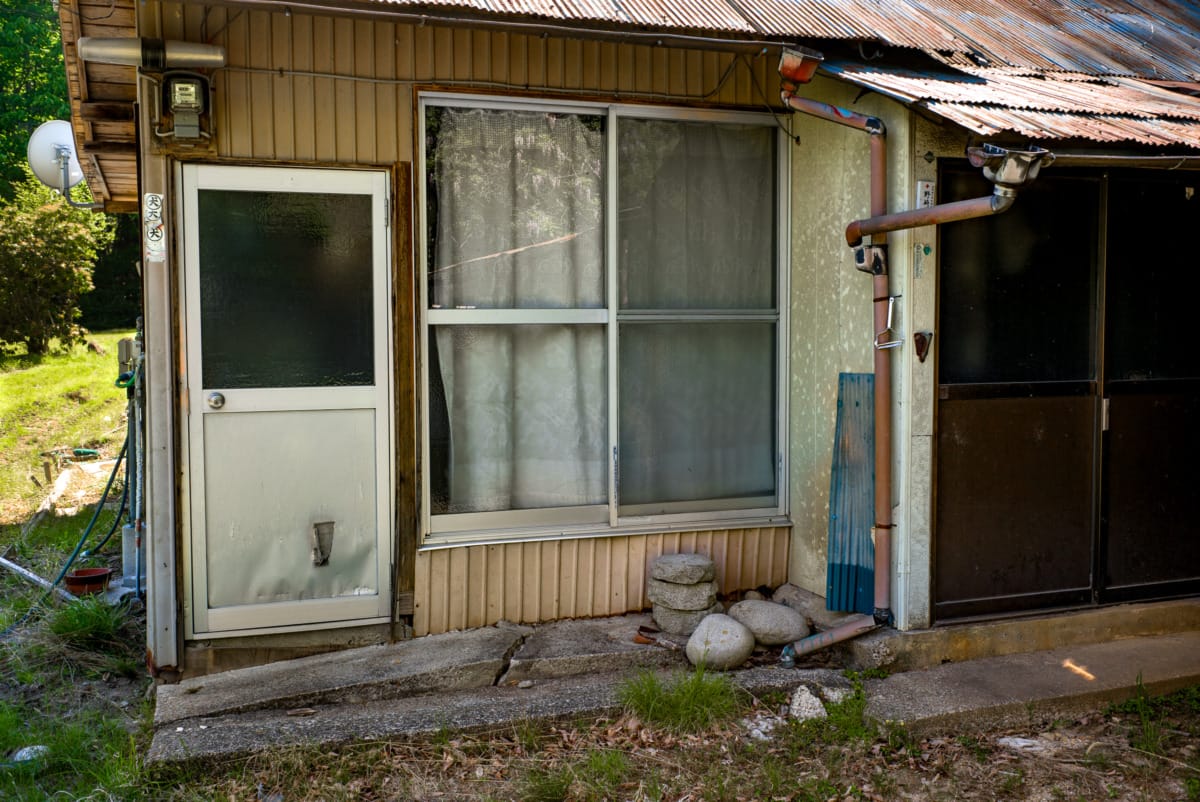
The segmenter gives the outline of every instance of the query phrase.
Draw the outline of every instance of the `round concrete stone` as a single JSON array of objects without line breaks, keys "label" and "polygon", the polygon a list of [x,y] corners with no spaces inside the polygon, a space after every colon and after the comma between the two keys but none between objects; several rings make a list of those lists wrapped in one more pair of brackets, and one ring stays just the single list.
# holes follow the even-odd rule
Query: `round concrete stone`
[{"label": "round concrete stone", "polygon": [[692,611],[705,610],[712,606],[716,599],[717,585],[712,581],[688,585],[678,584],[650,578],[647,582],[647,594],[651,602],[682,611]]},{"label": "round concrete stone", "polygon": [[809,628],[803,614],[783,605],[763,600],[743,600],[731,606],[728,615],[743,624],[752,632],[759,643],[768,646],[780,645],[793,642],[809,635]]},{"label": "round concrete stone", "polygon": [[702,620],[708,615],[724,612],[724,607],[721,602],[717,601],[708,609],[696,611],[685,611],[677,610],[657,604],[653,605],[652,612],[653,619],[661,631],[678,635],[691,635]]},{"label": "round concrete stone", "polygon": [[754,637],[750,630],[729,616],[721,614],[712,614],[702,620],[688,641],[685,651],[689,661],[696,665],[703,665],[707,668],[722,670],[737,668],[750,657],[755,645]]},{"label": "round concrete stone", "polygon": [[700,554],[685,553],[664,555],[655,559],[651,567],[651,578],[678,584],[690,585],[714,580],[716,567],[711,559]]}]

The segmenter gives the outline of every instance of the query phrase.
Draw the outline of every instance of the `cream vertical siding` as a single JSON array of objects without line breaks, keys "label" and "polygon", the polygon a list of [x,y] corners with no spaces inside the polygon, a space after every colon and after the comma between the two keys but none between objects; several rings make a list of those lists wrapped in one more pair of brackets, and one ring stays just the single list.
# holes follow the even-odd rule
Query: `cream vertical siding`
[{"label": "cream vertical siding", "polygon": [[662,554],[691,552],[709,555],[716,563],[718,587],[724,593],[767,585],[773,587],[786,581],[790,527],[773,527],[733,530],[637,535],[473,546],[420,551],[417,556],[414,632],[421,635],[491,625],[501,620],[530,623],[566,618],[615,615],[647,608],[646,581],[652,561]]},{"label": "cream vertical siding", "polygon": [[[414,161],[416,91],[421,88],[532,97],[547,95],[607,101],[734,107],[762,110],[767,104],[778,105],[778,78],[772,56],[740,57],[730,53],[393,23],[387,21],[277,14],[186,4],[163,5],[163,38],[217,43],[227,49],[228,66],[214,78],[215,153],[218,159],[268,162],[382,165]],[[421,551],[417,554],[413,629],[418,635],[492,624],[502,619],[523,622],[617,614],[646,608],[645,583],[649,562],[662,553],[699,551],[715,558],[722,592],[783,583],[787,576],[790,527],[776,527],[487,545]]]},{"label": "cream vertical siding", "polygon": [[222,158],[358,164],[384,164],[413,160],[414,87],[532,96],[560,93],[603,100],[691,104],[762,109],[769,103],[778,106],[778,76],[771,55],[747,56],[754,75],[742,63],[729,70],[738,56],[728,53],[451,28],[434,25],[416,26],[375,20],[278,14],[185,4],[164,4],[164,37],[222,44],[227,49],[228,67],[216,73],[214,105],[217,155]]}]

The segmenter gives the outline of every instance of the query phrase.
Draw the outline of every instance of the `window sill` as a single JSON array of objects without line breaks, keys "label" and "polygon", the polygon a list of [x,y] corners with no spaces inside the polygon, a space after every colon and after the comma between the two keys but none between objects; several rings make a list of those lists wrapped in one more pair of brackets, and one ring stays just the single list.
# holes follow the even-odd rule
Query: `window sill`
[{"label": "window sill", "polygon": [[417,551],[427,551],[483,545],[495,545],[530,542],[570,540],[617,537],[678,532],[699,532],[719,530],[736,530],[769,527],[790,527],[792,522],[788,514],[747,518],[707,519],[699,520],[628,524],[615,527],[589,525],[574,527],[486,530],[455,533],[442,533],[425,537]]}]

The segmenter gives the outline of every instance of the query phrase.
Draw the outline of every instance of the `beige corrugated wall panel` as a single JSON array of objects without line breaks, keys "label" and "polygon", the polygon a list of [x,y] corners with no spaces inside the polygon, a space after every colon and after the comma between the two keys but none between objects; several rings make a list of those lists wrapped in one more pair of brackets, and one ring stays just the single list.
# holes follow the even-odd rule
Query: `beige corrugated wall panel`
[{"label": "beige corrugated wall panel", "polygon": [[277,14],[213,7],[201,13],[195,5],[166,4],[163,25],[169,37],[222,44],[227,50],[228,68],[214,73],[214,108],[217,153],[221,158],[380,165],[413,160],[413,85],[424,84],[446,89],[531,96],[562,92],[635,101],[698,103],[759,109],[778,102],[778,76],[770,57],[752,58],[753,79],[745,64],[730,65],[738,57],[726,52],[685,50],[609,41],[594,41],[369,20]]},{"label": "beige corrugated wall panel", "polygon": [[414,632],[421,635],[492,625],[501,620],[530,623],[559,619],[616,615],[649,607],[644,588],[652,560],[665,553],[696,552],[712,557],[716,565],[716,580],[723,593],[786,582],[790,527],[759,528],[669,533],[472,546],[422,551],[417,554]]}]

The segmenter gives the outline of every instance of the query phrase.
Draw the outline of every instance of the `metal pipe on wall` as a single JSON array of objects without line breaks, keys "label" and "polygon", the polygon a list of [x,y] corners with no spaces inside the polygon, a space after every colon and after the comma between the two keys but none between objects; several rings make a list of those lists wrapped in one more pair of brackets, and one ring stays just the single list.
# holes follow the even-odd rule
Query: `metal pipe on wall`
[{"label": "metal pipe on wall", "polygon": [[[875,347],[874,352],[875,492],[874,504],[875,524],[873,530],[875,546],[874,573],[874,623],[891,624],[891,537],[892,453],[891,362],[887,349]],[[870,210],[873,219],[885,216],[887,211],[887,190],[886,127],[882,120],[829,104],[794,95],[799,83],[810,81],[821,59],[820,55],[784,50],[779,69],[782,80],[782,100],[788,107],[806,114],[865,132],[870,136]],[[873,275],[873,316],[876,333],[888,327],[888,309],[891,296],[886,260],[886,232],[882,230],[872,243],[873,254],[867,271]],[[854,637],[867,629],[847,626],[840,639]]]},{"label": "metal pipe on wall", "polygon": [[[887,232],[997,214],[1009,209],[1015,200],[1016,188],[1036,178],[1040,168],[1053,162],[1054,156],[1040,147],[1018,152],[988,145],[967,150],[970,159],[996,187],[990,196],[891,214],[887,213],[886,125],[879,119],[794,94],[800,85],[810,82],[823,58],[815,52],[784,49],[780,58],[781,98],[787,107],[808,115],[863,131],[870,136],[870,218],[850,222],[846,230],[846,242],[855,249],[856,268],[873,275],[874,363],[875,470],[874,581],[874,616],[855,618],[834,629],[796,642],[793,647],[797,656],[855,637],[874,628],[892,623],[891,597],[892,505],[892,374],[889,350],[896,343],[880,341],[880,335],[890,331],[892,302],[887,263]],[[872,236],[871,245],[862,246],[864,236]]]}]

